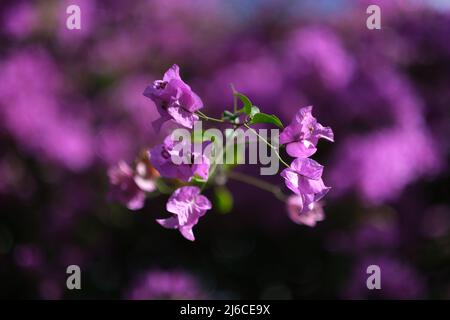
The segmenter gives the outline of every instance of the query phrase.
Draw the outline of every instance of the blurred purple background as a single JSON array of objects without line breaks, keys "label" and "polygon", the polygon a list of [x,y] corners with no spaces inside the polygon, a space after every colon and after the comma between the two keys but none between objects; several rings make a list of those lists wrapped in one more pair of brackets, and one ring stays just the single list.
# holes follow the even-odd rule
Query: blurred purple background
[{"label": "blurred purple background", "polygon": [[[133,2],[80,0],[56,1],[1,1],[0,10],[0,297],[53,299],[68,298],[191,298],[401,298],[450,298],[450,198],[448,165],[450,145],[450,12],[444,1],[280,1],[158,0]],[[142,95],[143,89],[176,62],[184,78],[203,99],[206,113],[216,116],[232,103],[231,82],[265,112],[277,114],[287,124],[300,106],[312,105],[320,122],[334,128],[336,144],[321,143],[316,159],[326,166],[324,181],[333,188],[325,202],[326,219],[313,228],[295,225],[289,220],[283,203],[262,195],[250,186],[229,183],[235,199],[233,211],[225,216],[211,210],[196,227],[197,241],[190,244],[177,233],[164,230],[153,220],[164,215],[166,198],[148,199],[145,208],[135,213],[107,201],[107,167],[121,160],[131,161],[142,147],[155,145],[161,139],[152,129],[151,122],[158,117],[154,104]],[[68,291],[65,286],[67,265],[78,264],[82,271],[82,291]],[[365,270],[369,264],[378,264],[382,271],[382,290],[367,291]],[[82,30],[67,30],[65,9],[70,4],[79,4],[82,14]],[[381,6],[382,30],[366,29],[366,8],[370,3]],[[281,184],[281,178],[272,176],[271,181]]]}]

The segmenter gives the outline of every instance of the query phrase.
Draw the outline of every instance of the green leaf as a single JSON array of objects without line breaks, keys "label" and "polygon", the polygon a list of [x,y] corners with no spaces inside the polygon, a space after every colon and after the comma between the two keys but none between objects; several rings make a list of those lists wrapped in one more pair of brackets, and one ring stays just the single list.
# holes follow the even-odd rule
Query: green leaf
[{"label": "green leaf", "polygon": [[215,188],[214,199],[215,209],[220,213],[224,214],[228,213],[232,210],[233,206],[233,197],[231,193],[226,187],[222,186]]},{"label": "green leaf", "polygon": [[245,114],[250,115],[253,104],[252,103],[248,97],[240,93],[236,92],[235,95],[240,99],[243,104],[243,108],[241,109]]},{"label": "green leaf", "polygon": [[223,113],[224,118],[231,119],[234,117],[234,114],[231,112],[227,110],[226,109]]},{"label": "green leaf", "polygon": [[283,125],[280,119],[276,116],[263,113],[256,113],[252,118],[251,123],[250,121],[251,124],[260,123],[266,123],[273,124],[282,129],[283,127]]},{"label": "green leaf", "polygon": [[226,109],[223,113],[223,118],[227,120],[234,121],[238,116],[238,115],[231,112],[227,110]]}]

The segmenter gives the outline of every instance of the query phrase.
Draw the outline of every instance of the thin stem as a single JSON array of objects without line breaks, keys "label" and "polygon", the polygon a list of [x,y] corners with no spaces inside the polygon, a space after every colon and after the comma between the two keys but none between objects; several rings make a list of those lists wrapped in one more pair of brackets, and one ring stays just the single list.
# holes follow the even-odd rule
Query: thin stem
[{"label": "thin stem", "polygon": [[237,92],[233,84],[230,84],[233,94],[233,99],[234,113],[236,113],[238,108],[237,107],[237,96],[236,94]]},{"label": "thin stem", "polygon": [[257,130],[255,130],[248,125],[249,124],[244,123],[244,126],[248,129],[252,131],[264,142],[271,148],[273,149],[279,159],[285,166],[289,168],[290,167],[282,158],[279,153],[277,148],[270,143],[264,138],[255,131]]},{"label": "thin stem", "polygon": [[228,177],[234,180],[242,182],[253,186],[265,191],[272,193],[275,197],[281,201],[286,201],[287,197],[278,186],[272,184],[265,181],[243,173],[230,171],[228,174]]},{"label": "thin stem", "polygon": [[197,111],[196,114],[198,115],[202,118],[206,120],[208,120],[222,123],[226,122],[222,119],[219,119],[211,117],[210,117],[206,115],[200,111]]},{"label": "thin stem", "polygon": [[218,164],[217,160],[223,157],[224,153],[224,152],[228,151],[228,148],[220,148],[220,154],[218,154],[215,158],[214,162],[209,171],[208,178],[208,179],[203,185],[201,188],[201,192],[203,192],[204,189],[214,174]]}]

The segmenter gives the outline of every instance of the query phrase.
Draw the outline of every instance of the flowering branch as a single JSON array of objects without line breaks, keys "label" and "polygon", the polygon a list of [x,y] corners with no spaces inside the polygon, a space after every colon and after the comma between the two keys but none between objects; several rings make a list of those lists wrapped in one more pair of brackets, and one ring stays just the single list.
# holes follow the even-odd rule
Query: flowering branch
[{"label": "flowering branch", "polygon": [[200,116],[200,118],[210,121],[213,121],[222,123],[226,122],[222,119],[219,119],[211,117],[210,117],[206,115],[200,111],[197,111],[196,114]]},{"label": "flowering branch", "polygon": [[[108,171],[111,188],[110,197],[124,204],[131,210],[137,210],[143,207],[146,193],[154,194],[158,190],[162,193],[171,193],[165,209],[172,215],[165,219],[155,220],[165,228],[178,229],[187,240],[194,240],[193,228],[213,205],[202,193],[209,186],[220,186],[221,192],[215,194],[221,202],[230,201],[231,193],[223,191],[225,182],[218,179],[225,174],[226,177],[254,186],[271,193],[278,199],[286,203],[289,215],[295,223],[313,226],[324,217],[322,208],[319,202],[331,189],[324,184],[322,178],[323,166],[310,158],[316,151],[319,137],[333,142],[334,136],[331,128],[322,126],[312,115],[312,106],[301,108],[297,113],[289,126],[285,127],[277,116],[264,113],[251,102],[249,98],[239,92],[231,85],[234,101],[233,112],[225,111],[220,119],[209,116],[202,112],[203,103],[199,96],[181,79],[178,66],[174,65],[164,75],[163,79],[155,81],[145,89],[144,94],[154,102],[161,116],[153,125],[158,131],[167,120],[175,121],[181,128],[194,129],[183,136],[178,141],[174,135],[175,131],[164,139],[163,143],[155,146],[139,157],[134,168],[130,167],[123,161]],[[276,156],[277,163],[276,172],[280,161],[286,167],[281,173],[286,185],[294,194],[287,196],[279,187],[255,177],[232,171],[236,165],[242,164],[234,144],[235,135],[239,130],[242,134],[242,126],[259,141],[268,146]],[[208,130],[196,132],[197,121],[201,120],[233,125],[233,129],[226,129],[227,147],[216,150],[215,141],[207,134]],[[278,142],[278,130],[269,143],[265,132],[259,132],[251,126],[262,123],[275,126],[282,129]],[[285,146],[288,155],[295,158],[290,165],[280,156],[278,144]],[[205,150],[197,150],[198,143],[191,144],[190,137],[199,133],[200,147],[206,146]],[[205,151],[210,145],[214,151],[214,156]],[[228,161],[232,155],[232,167],[228,162],[224,164],[224,158]],[[239,100],[242,104],[242,108],[238,108]],[[234,143],[227,143],[230,137]],[[220,167],[220,173],[215,172]],[[220,205],[215,208],[220,210]]]},{"label": "flowering branch", "polygon": [[288,197],[282,192],[281,188],[265,181],[243,173],[234,171],[230,171],[227,176],[231,179],[245,183],[253,186],[273,194],[276,198],[285,203]]}]

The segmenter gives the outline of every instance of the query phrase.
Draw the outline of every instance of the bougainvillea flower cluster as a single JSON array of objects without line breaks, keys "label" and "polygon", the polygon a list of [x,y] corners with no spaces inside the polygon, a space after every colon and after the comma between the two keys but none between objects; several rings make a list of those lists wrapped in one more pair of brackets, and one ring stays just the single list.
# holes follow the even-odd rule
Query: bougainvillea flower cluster
[{"label": "bougainvillea flower cluster", "polygon": [[314,160],[307,157],[313,155],[316,151],[319,138],[323,138],[330,141],[334,141],[334,135],[331,128],[322,126],[312,115],[312,106],[308,106],[300,109],[291,124],[284,129],[280,136],[280,142],[286,145],[286,150],[288,154],[297,158],[291,163],[290,167],[285,169],[281,172],[281,176],[285,179],[286,186],[295,193],[295,196],[291,196],[288,200],[287,206],[289,215],[294,222],[311,226],[315,226],[316,222],[324,219],[323,211],[319,202],[328,192],[331,189],[325,185],[322,179],[323,166]]},{"label": "bougainvillea flower cluster", "polygon": [[[159,131],[164,123],[170,121],[178,128],[187,128],[190,137],[199,134],[195,130],[194,122],[201,120],[228,125],[233,128],[246,128],[274,150],[279,159],[286,167],[281,173],[286,185],[294,194],[290,196],[283,193],[272,192],[287,205],[288,216],[296,223],[314,227],[318,221],[324,220],[324,212],[320,201],[330,190],[322,180],[323,166],[310,158],[317,150],[318,139],[322,138],[334,142],[334,136],[331,128],[322,126],[312,114],[312,106],[301,108],[297,113],[289,126],[284,128],[278,117],[261,112],[259,107],[254,106],[249,98],[232,88],[235,100],[234,111],[225,110],[221,119],[213,118],[199,111],[203,106],[202,99],[181,79],[178,65],[173,65],[164,75],[162,80],[156,80],[144,90],[144,95],[153,101],[161,117],[152,124]],[[132,210],[142,209],[146,193],[171,193],[165,208],[172,216],[155,220],[164,228],[176,229],[188,240],[195,240],[193,229],[199,221],[214,205],[202,192],[214,185],[223,185],[228,178],[233,178],[231,171],[235,168],[237,163],[227,167],[194,148],[192,143],[183,139],[178,142],[170,133],[162,142],[149,149],[143,151],[144,157],[139,157],[135,170],[123,162],[110,169],[111,196]],[[285,147],[287,155],[295,158],[289,166],[281,156],[281,151],[275,141],[268,142],[251,127],[255,124],[274,125],[284,130],[279,134],[281,147]],[[246,178],[240,172],[240,181],[259,186],[254,177]],[[225,152],[236,152],[227,149],[220,153],[216,157],[225,157]],[[213,140],[205,141],[201,131],[201,144],[208,144]],[[220,180],[217,173],[217,166],[221,166]],[[274,190],[279,188],[265,188],[265,191]],[[238,100],[244,107],[238,108]],[[184,161],[175,162],[174,157]]]},{"label": "bougainvillea flower cluster", "polygon": [[192,241],[195,239],[193,234],[192,229],[197,223],[200,217],[204,215],[206,211],[212,208],[212,205],[208,198],[200,194],[200,188],[193,186],[186,186],[178,189],[172,194],[167,203],[166,208],[173,216],[166,219],[158,219],[157,222],[166,228],[173,229],[178,229],[185,238]]},{"label": "bougainvillea flower cluster", "polygon": [[[196,176],[201,178],[207,181],[210,164],[210,160],[206,156],[193,151],[188,154],[183,154],[183,148],[179,149],[174,149],[175,143],[170,135],[164,139],[163,144],[158,145],[151,149],[150,153],[150,157],[153,165],[163,177],[178,179],[187,182]],[[181,158],[190,157],[192,164],[184,163],[178,165],[172,162],[172,156],[176,156]],[[186,143],[186,141],[182,141],[181,143]]]},{"label": "bougainvillea flower cluster", "polygon": [[323,127],[312,115],[312,106],[308,106],[300,109],[293,120],[290,125],[286,127],[280,135],[280,143],[286,145],[286,149],[288,154],[293,157],[305,158],[314,154],[317,150],[316,146],[319,138],[323,138],[333,142],[334,140],[334,134],[330,127]]},{"label": "bougainvillea flower cluster", "polygon": [[152,100],[156,105],[161,118],[154,124],[155,128],[159,128],[165,122],[172,119],[181,125],[188,128],[192,128],[194,122],[200,119],[194,112],[204,107],[202,101],[197,94],[192,91],[189,85],[187,85],[180,77],[178,65],[173,65],[164,75],[163,79],[154,81],[152,85],[148,86],[144,91],[144,95]]}]

